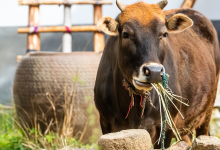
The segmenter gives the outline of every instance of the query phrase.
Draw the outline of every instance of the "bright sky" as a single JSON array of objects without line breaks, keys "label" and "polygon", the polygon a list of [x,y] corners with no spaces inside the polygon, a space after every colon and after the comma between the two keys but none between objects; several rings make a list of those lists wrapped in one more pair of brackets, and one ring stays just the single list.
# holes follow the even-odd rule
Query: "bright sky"
[{"label": "bright sky", "polygon": [[[0,0],[0,26],[27,26],[28,22],[28,6],[19,6],[18,4],[18,0]],[[49,5],[42,5],[44,6],[40,6],[40,24],[41,26],[52,25],[61,25],[63,22],[63,6],[52,5],[48,6]],[[202,13],[207,17],[212,20],[220,20],[220,12],[219,8],[220,4],[220,0],[197,0],[194,8]],[[72,24],[93,24],[93,7],[90,5],[74,5],[71,10],[72,14]],[[114,2],[113,5],[111,5],[103,6],[103,16],[109,16],[113,18],[115,18],[119,13],[119,9],[115,6],[115,0],[111,0]],[[168,0],[168,6],[165,8],[167,9],[179,8],[183,1],[183,0]],[[131,4],[136,2],[138,0],[121,0],[126,4]],[[145,2],[152,3],[156,3],[160,0],[144,0]]]}]

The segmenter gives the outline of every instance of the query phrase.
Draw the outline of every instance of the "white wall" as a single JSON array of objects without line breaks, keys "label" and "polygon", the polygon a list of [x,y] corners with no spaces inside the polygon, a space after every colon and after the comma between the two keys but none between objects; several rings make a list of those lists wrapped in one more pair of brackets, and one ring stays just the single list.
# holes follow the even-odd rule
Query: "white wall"
[{"label": "white wall", "polygon": [[[18,4],[18,0],[0,0],[0,26],[27,26],[28,22],[28,6],[19,6]],[[40,14],[41,12],[40,24],[41,26],[50,25],[61,25],[63,22],[63,6],[51,5],[50,6],[46,5],[42,5],[41,7],[40,5]],[[93,7],[90,5],[73,5],[71,10],[72,12],[72,24],[92,24],[93,22]],[[194,8],[202,13],[212,20],[220,20],[220,11],[219,13],[220,0],[197,0]],[[119,12],[119,11],[115,4],[115,0],[111,0],[113,1],[113,5],[105,5],[103,8],[103,16],[109,16],[115,18]],[[183,1],[183,0],[168,0],[169,2],[168,6],[165,8],[167,9],[179,8]],[[126,4],[131,4],[136,2],[138,0],[121,0]],[[160,0],[144,0],[145,2],[152,3],[156,3]]]}]

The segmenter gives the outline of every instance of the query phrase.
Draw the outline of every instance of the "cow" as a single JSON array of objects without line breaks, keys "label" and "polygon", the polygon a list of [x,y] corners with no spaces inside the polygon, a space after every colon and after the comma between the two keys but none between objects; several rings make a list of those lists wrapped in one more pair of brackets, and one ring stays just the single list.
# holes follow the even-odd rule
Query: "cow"
[{"label": "cow", "polygon": [[[194,129],[196,132],[196,136],[205,135],[209,135],[209,123],[216,95],[217,86],[219,77],[219,65],[220,57],[219,44],[216,31],[210,20],[200,13],[191,9],[178,9],[163,11],[168,2],[164,0],[156,4],[149,4],[141,1],[131,5],[124,5],[120,0],[116,0],[117,5],[121,12],[115,20],[110,17],[103,17],[97,24],[98,28],[108,35],[103,53],[97,74],[94,90],[94,98],[95,104],[100,114],[100,123],[103,134],[129,129],[146,129],[149,133],[154,144],[160,136],[161,122],[160,118],[159,99],[155,90],[152,86],[152,83],[159,83],[163,80],[161,74],[165,72],[170,75],[168,85],[175,94],[187,99],[188,107],[177,101],[173,101],[185,118],[182,119],[176,108],[170,103],[169,110],[176,126],[183,140],[191,144],[190,134]],[[141,106],[139,105],[142,97],[133,93],[134,103],[127,118],[125,118],[128,113],[130,107],[131,99],[129,92],[122,84],[122,80],[126,80],[130,84],[140,91],[149,91],[153,107],[146,101],[143,117],[140,116]],[[171,129],[167,126],[166,130],[165,147],[169,147],[171,140],[174,136]],[[160,144],[155,144],[153,148],[160,148]]]}]

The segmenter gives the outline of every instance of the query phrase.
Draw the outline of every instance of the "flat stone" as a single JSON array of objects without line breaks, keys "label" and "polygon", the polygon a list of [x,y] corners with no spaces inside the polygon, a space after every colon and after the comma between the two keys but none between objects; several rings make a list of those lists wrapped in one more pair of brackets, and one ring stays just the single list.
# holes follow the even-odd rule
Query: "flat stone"
[{"label": "flat stone", "polygon": [[60,150],[96,150],[94,149],[89,149],[77,148],[64,148]]},{"label": "flat stone", "polygon": [[216,137],[212,136],[199,136],[199,137],[195,139],[192,146],[192,150],[220,150],[220,139]]},{"label": "flat stone", "polygon": [[101,137],[98,143],[102,150],[150,150],[152,145],[151,138],[149,134],[146,130],[140,129],[133,129],[129,130],[123,130],[119,132],[106,134],[102,136]]}]

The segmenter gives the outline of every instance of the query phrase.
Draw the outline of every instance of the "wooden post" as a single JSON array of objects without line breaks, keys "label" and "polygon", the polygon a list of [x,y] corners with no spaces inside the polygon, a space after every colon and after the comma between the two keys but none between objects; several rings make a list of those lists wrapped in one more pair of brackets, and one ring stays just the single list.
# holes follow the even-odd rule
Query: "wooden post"
[{"label": "wooden post", "polygon": [[65,5],[64,8],[64,25],[66,26],[67,30],[68,31],[63,34],[62,47],[62,52],[67,53],[73,52],[72,51],[72,38],[70,30],[71,24],[71,5]]},{"label": "wooden post", "polygon": [[[94,51],[96,52],[100,52],[104,50],[104,34],[99,32],[94,32]],[[98,21],[102,18],[102,5],[94,5],[94,24],[96,25]]]},{"label": "wooden post", "polygon": [[40,51],[40,35],[41,34],[37,33],[37,28],[39,26],[40,14],[39,9],[39,5],[37,6],[29,6],[29,26],[33,28],[36,32],[36,33],[29,33],[27,37],[27,52],[34,51]]},{"label": "wooden post", "polygon": [[194,5],[196,0],[185,0],[182,5],[181,8],[192,8]]}]

